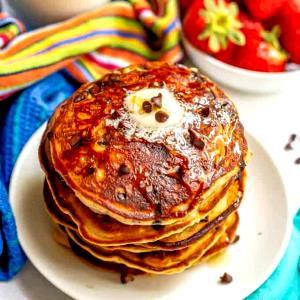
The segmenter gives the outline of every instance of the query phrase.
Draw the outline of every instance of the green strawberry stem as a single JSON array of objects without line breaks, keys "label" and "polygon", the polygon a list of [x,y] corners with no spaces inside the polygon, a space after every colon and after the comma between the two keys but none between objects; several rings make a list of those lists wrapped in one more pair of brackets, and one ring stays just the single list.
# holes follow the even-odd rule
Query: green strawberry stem
[{"label": "green strawberry stem", "polygon": [[268,31],[264,30],[261,35],[263,39],[271,45],[283,55],[286,59],[288,58],[288,54],[281,46],[279,40],[279,38],[281,34],[281,30],[279,25],[275,25],[271,30],[272,31]]},{"label": "green strawberry stem", "polygon": [[237,45],[241,46],[245,45],[245,37],[241,30],[242,24],[238,19],[239,10],[237,5],[234,1],[228,4],[223,1],[225,0],[220,0],[216,2],[215,0],[204,0],[204,9],[200,10],[199,14],[204,20],[206,25],[202,33],[197,37],[201,40],[208,39],[208,43],[209,49],[213,52],[218,52],[222,49],[226,49],[229,41]]}]

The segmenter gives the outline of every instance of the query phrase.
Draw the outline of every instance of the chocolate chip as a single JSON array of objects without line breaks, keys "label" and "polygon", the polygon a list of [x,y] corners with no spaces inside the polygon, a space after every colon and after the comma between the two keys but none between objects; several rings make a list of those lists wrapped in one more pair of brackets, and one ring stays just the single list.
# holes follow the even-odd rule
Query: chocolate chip
[{"label": "chocolate chip", "polygon": [[134,280],[134,276],[128,269],[127,267],[126,269],[122,270],[120,275],[120,279],[122,284],[125,284]]},{"label": "chocolate chip", "polygon": [[90,175],[94,174],[95,170],[96,171],[95,167],[91,166],[90,166],[87,171],[88,175]]},{"label": "chocolate chip", "polygon": [[201,110],[201,115],[205,118],[207,118],[209,116],[210,112],[210,108],[208,107],[206,107]]},{"label": "chocolate chip", "polygon": [[290,142],[286,144],[284,148],[284,150],[288,151],[293,149],[293,148]]},{"label": "chocolate chip", "polygon": [[100,91],[100,89],[98,85],[96,84],[94,84],[89,90],[89,92],[93,95],[95,95],[99,93]]},{"label": "chocolate chip", "polygon": [[243,160],[239,162],[240,170],[243,171],[245,169],[246,165],[245,160],[244,162]]},{"label": "chocolate chip", "polygon": [[289,138],[289,140],[287,144],[286,144],[284,148],[286,151],[291,150],[293,149],[292,144],[295,140],[296,140],[297,136],[296,134],[291,134]]},{"label": "chocolate chip", "polygon": [[113,119],[116,119],[120,117],[122,115],[117,111],[113,111],[111,115]]},{"label": "chocolate chip", "polygon": [[156,203],[155,210],[155,214],[157,215],[161,215],[162,214],[162,210],[161,203]]},{"label": "chocolate chip", "polygon": [[74,148],[75,148],[81,145],[82,143],[82,139],[80,135],[76,135],[72,137],[69,143],[70,143],[71,147]]},{"label": "chocolate chip", "polygon": [[123,203],[126,199],[126,192],[125,191],[123,192],[118,192],[117,195],[118,200],[122,201]]},{"label": "chocolate chip", "polygon": [[175,166],[175,167],[167,171],[166,175],[170,177],[178,179],[182,179],[183,175],[184,175],[184,171],[182,167],[180,166]]},{"label": "chocolate chip", "polygon": [[199,70],[192,70],[192,73],[191,80],[202,83],[203,82],[205,81],[205,77],[204,76],[200,74]]},{"label": "chocolate chip", "polygon": [[105,224],[107,224],[111,222],[112,221],[110,217],[107,215],[101,215],[101,222]]},{"label": "chocolate chip", "polygon": [[181,166],[177,166],[176,169],[176,174],[178,178],[182,178],[184,174],[184,171],[182,167]]},{"label": "chocolate chip", "polygon": [[297,135],[295,134],[291,134],[290,137],[289,141],[290,140],[292,142],[294,142],[296,139]]},{"label": "chocolate chip", "polygon": [[160,108],[162,107],[162,95],[160,92],[158,95],[151,98],[151,103],[155,106],[153,107]]},{"label": "chocolate chip", "polygon": [[190,136],[191,142],[195,147],[201,150],[203,150],[205,146],[205,145],[204,141],[200,138],[199,134],[194,130],[193,129],[189,129]]},{"label": "chocolate chip", "polygon": [[300,164],[300,157],[295,160],[295,164]]},{"label": "chocolate chip", "polygon": [[103,90],[103,89],[109,85],[109,81],[104,81],[102,77],[102,80],[98,82],[96,82],[97,85],[99,89],[99,92]]},{"label": "chocolate chip", "polygon": [[85,99],[84,95],[80,94],[78,95],[74,98],[74,102],[77,103],[83,101]]},{"label": "chocolate chip", "polygon": [[240,240],[240,236],[238,235],[236,235],[235,238],[232,243],[233,243],[233,244],[238,242]]},{"label": "chocolate chip", "polygon": [[159,110],[161,111],[156,112],[155,117],[156,121],[160,123],[163,123],[167,121],[169,117],[169,116],[166,112]]},{"label": "chocolate chip", "polygon": [[201,219],[200,222],[206,222],[204,223],[208,222],[208,216],[205,216],[205,218]]},{"label": "chocolate chip", "polygon": [[52,131],[50,131],[47,133],[47,137],[50,141],[52,139],[54,135]]},{"label": "chocolate chip", "polygon": [[231,283],[233,279],[231,275],[225,272],[223,275],[223,276],[220,277],[220,282],[224,284],[226,284]]},{"label": "chocolate chip", "polygon": [[153,191],[153,188],[151,184],[150,186],[146,186],[146,192],[149,193]]},{"label": "chocolate chip", "polygon": [[82,101],[87,97],[88,93],[87,91],[82,91],[81,93],[77,95],[74,99],[74,103],[77,103]]},{"label": "chocolate chip", "polygon": [[109,144],[107,143],[111,140],[111,136],[109,134],[105,133],[97,143],[99,145],[103,145],[105,146]]},{"label": "chocolate chip", "polygon": [[150,113],[152,110],[152,104],[148,101],[144,101],[142,104],[142,108],[146,113]]},{"label": "chocolate chip", "polygon": [[159,231],[164,228],[164,225],[156,224],[152,224],[151,226],[155,231]]},{"label": "chocolate chip", "polygon": [[99,145],[103,145],[106,146],[108,144],[106,140],[100,140],[96,143]]},{"label": "chocolate chip", "polygon": [[130,169],[124,164],[122,164],[119,168],[118,172],[119,176],[125,175],[130,173]]}]

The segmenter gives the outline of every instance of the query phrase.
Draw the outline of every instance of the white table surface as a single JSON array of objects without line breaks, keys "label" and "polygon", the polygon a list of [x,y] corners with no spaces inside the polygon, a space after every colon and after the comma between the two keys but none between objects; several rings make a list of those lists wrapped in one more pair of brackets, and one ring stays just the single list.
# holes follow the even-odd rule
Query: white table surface
[{"label": "white table surface", "polygon": [[[300,178],[300,165],[295,165],[294,160],[300,156],[300,139],[294,144],[296,148],[292,151],[284,151],[284,147],[291,133],[300,134],[300,77],[299,82],[295,82],[292,88],[276,95],[250,95],[226,89],[233,98],[240,113],[241,119],[246,129],[257,137],[267,148],[276,161],[277,165],[283,176],[286,186],[293,213],[295,213],[300,205],[300,191],[299,184],[295,181]],[[62,293],[52,285],[28,262],[22,271],[10,282],[0,282],[0,299],[6,300],[70,300],[71,298]]]}]

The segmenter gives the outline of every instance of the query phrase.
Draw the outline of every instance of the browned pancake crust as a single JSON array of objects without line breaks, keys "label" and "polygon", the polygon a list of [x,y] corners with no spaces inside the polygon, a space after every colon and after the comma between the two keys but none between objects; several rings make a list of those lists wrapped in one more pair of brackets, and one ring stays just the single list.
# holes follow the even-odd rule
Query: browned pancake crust
[{"label": "browned pancake crust", "polygon": [[[205,211],[211,211],[223,196],[224,197],[228,189],[232,189],[231,204],[231,211],[237,207],[243,194],[244,187],[243,180],[244,176],[239,176],[240,183],[227,187],[223,186],[221,192],[216,195],[216,198],[201,207],[205,214],[196,214],[193,227],[193,220],[187,220],[184,222],[164,226],[158,225],[153,226],[127,225],[119,222],[105,215],[96,214],[81,203],[70,189],[55,171],[47,155],[47,139],[44,146],[40,148],[40,156],[45,171],[47,175],[48,184],[45,183],[44,196],[47,208],[55,222],[73,229],[77,229],[83,238],[87,239],[89,242],[104,246],[121,245],[133,243],[142,243],[138,250],[140,252],[141,247],[147,246],[148,252],[152,249],[162,249],[169,250],[183,248],[189,245],[191,242],[179,244],[173,243],[165,243],[164,239],[158,244],[143,244],[146,242],[151,242],[169,236],[171,240],[167,239],[166,242],[184,240],[198,232],[208,223],[206,222],[201,222],[200,216],[206,217]],[[175,233],[183,230],[178,237],[172,237]],[[184,229],[188,227],[188,231],[185,233]],[[134,248],[130,245],[130,249]]]},{"label": "browned pancake crust", "polygon": [[[52,157],[55,168],[81,200],[88,199],[94,209],[110,214],[121,222],[132,224],[150,224],[158,221],[162,224],[181,218],[192,210],[197,203],[200,195],[209,188],[214,181],[231,170],[244,164],[247,148],[242,125],[239,121],[236,109],[228,97],[213,83],[203,76],[183,66],[155,63],[150,63],[145,65],[126,68],[105,76],[99,81],[85,85],[63,104],[57,110],[49,124],[47,136],[50,140]],[[134,135],[130,139],[124,135],[123,130],[127,125],[120,123],[116,129],[105,121],[117,119],[124,114],[123,101],[129,92],[160,85],[164,85],[176,98],[180,103],[190,105],[201,119],[201,124],[192,124],[188,130],[192,130],[202,138],[205,143],[204,149],[197,149],[197,157],[187,157],[183,151],[171,149],[163,140],[156,142],[149,142]],[[191,174],[188,164],[192,158],[201,164],[197,176]],[[118,170],[123,163],[131,169],[128,174],[120,176]],[[119,197],[119,189],[125,190],[125,197]],[[104,170],[104,177],[99,178],[98,169]],[[97,145],[101,145],[102,151],[96,151]],[[186,136],[186,144],[190,143],[190,137]],[[180,173],[173,172],[180,167]],[[101,126],[100,132],[94,129]]]}]

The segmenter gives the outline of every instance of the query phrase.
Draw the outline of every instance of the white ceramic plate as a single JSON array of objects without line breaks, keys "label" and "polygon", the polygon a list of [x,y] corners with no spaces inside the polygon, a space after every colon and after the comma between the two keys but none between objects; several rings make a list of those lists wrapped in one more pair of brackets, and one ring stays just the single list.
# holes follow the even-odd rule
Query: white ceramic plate
[{"label": "white ceramic plate", "polygon": [[[241,223],[237,233],[241,236],[240,241],[230,247],[219,263],[214,262],[204,263],[194,267],[180,274],[168,276],[144,276],[136,278],[134,282],[122,286],[119,280],[119,275],[106,272],[90,266],[77,257],[70,251],[58,245],[52,238],[53,227],[44,207],[42,194],[42,190],[44,177],[39,165],[37,151],[41,136],[45,127],[43,126],[31,138],[20,155],[12,175],[10,190],[10,200],[15,217],[20,241],[28,257],[40,272],[57,287],[72,297],[85,300],[114,299],[132,300],[149,299],[181,299],[196,298],[225,299],[242,299],[259,287],[275,269],[286,248],[291,228],[291,221],[289,217],[287,198],[281,178],[272,160],[265,150],[254,137],[248,134],[248,140],[254,154],[254,157],[249,167],[246,195],[240,210]],[[233,276],[233,283],[226,285],[222,285],[217,281],[225,271]]]}]

